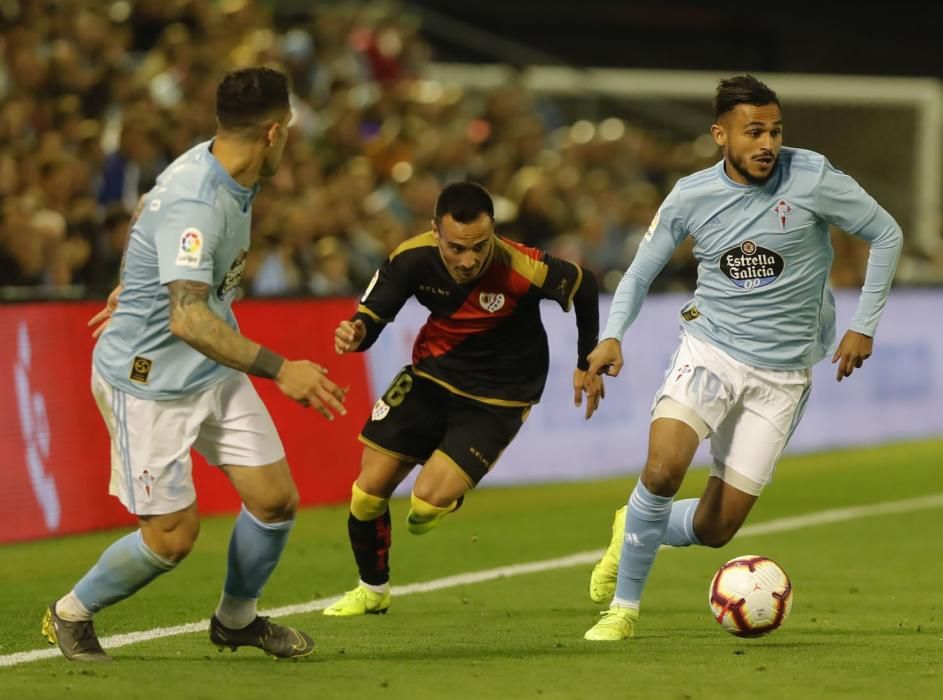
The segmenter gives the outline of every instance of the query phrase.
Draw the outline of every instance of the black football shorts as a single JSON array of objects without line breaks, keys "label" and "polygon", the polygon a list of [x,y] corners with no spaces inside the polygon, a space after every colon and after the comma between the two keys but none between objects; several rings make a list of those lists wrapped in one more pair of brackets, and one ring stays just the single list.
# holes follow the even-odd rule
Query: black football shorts
[{"label": "black football shorts", "polygon": [[425,463],[436,449],[442,451],[466,474],[470,488],[478,483],[492,467],[523,425],[531,406],[499,406],[460,396],[435,382],[414,373],[411,366],[406,366],[396,377],[376,404],[360,435],[361,441],[374,448],[407,461]]}]

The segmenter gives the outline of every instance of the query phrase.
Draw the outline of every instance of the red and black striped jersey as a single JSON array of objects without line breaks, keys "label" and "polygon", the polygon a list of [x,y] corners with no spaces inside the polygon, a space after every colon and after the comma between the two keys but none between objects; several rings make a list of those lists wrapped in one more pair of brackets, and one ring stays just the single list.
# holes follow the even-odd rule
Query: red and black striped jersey
[{"label": "red and black striped jersey", "polygon": [[[540,251],[496,236],[491,256],[480,276],[467,284],[454,280],[440,254],[433,231],[412,238],[400,245],[380,268],[367,290],[353,319],[363,320],[369,330],[359,350],[369,348],[385,324],[391,321],[411,295],[431,312],[415,341],[411,360],[416,372],[458,394],[489,403],[516,406],[537,403],[544,388],[549,367],[549,349],[539,310],[540,299],[553,299],[567,312],[583,280],[583,268]],[[598,306],[594,295],[593,304],[598,332]]]}]

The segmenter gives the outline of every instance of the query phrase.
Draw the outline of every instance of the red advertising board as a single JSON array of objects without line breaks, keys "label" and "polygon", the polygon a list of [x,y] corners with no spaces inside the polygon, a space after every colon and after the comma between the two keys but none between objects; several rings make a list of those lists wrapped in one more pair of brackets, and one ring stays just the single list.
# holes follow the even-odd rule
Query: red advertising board
[{"label": "red advertising board", "polygon": [[[89,389],[93,341],[85,321],[101,308],[98,302],[11,304],[0,307],[0,386],[5,387],[0,407],[0,542],[40,538],[129,524],[134,521],[116,499],[107,495],[111,455],[108,436]],[[243,333],[293,359],[308,358],[329,368],[329,375],[338,385],[351,387],[347,399],[348,415],[331,422],[285,398],[270,381],[254,380],[279,429],[304,505],[338,503],[349,499],[349,488],[359,468],[360,445],[355,438],[370,409],[371,397],[363,355],[337,356],[333,351],[333,332],[338,321],[349,316],[355,303],[348,300],[239,301],[235,308]],[[223,475],[194,453],[194,477],[202,513],[232,512],[239,508],[239,499]]]}]

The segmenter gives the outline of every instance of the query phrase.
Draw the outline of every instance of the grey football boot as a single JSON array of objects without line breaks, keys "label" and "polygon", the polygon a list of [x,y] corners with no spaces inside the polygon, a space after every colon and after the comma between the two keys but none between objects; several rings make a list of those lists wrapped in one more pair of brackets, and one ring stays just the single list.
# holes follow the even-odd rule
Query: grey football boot
[{"label": "grey football boot", "polygon": [[96,635],[92,621],[67,621],[59,617],[56,612],[56,602],[52,602],[46,611],[42,623],[42,633],[50,644],[58,644],[60,650],[65,658],[72,661],[93,662],[107,662],[113,659],[103,650]]},{"label": "grey football boot", "polygon": [[256,647],[277,658],[295,658],[311,655],[314,651],[314,641],[305,633],[293,628],[273,623],[266,617],[257,616],[249,625],[240,629],[225,628],[214,614],[211,619],[209,631],[210,639],[221,650],[228,647],[233,651],[242,646]]}]

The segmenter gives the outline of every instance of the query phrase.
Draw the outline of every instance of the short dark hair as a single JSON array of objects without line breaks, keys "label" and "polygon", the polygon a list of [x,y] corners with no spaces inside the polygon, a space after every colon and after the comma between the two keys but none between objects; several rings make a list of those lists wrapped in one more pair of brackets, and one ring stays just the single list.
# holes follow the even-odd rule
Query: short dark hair
[{"label": "short dark hair", "polygon": [[750,74],[744,74],[721,80],[718,84],[714,103],[715,121],[719,120],[721,116],[733,109],[739,104],[746,104],[761,106],[774,103],[780,107],[779,100],[775,92],[762,82]]},{"label": "short dark hair", "polygon": [[287,111],[289,107],[289,96],[287,79],[284,74],[276,70],[264,67],[251,67],[228,73],[220,83],[217,89],[216,113],[220,126],[224,129],[242,129],[255,126],[278,111]]},{"label": "short dark hair", "polygon": [[482,213],[486,213],[493,221],[494,217],[494,205],[491,197],[487,190],[479,184],[468,181],[450,183],[442,189],[436,201],[434,217],[437,223],[446,215],[451,215],[458,223],[470,223],[478,219]]}]

